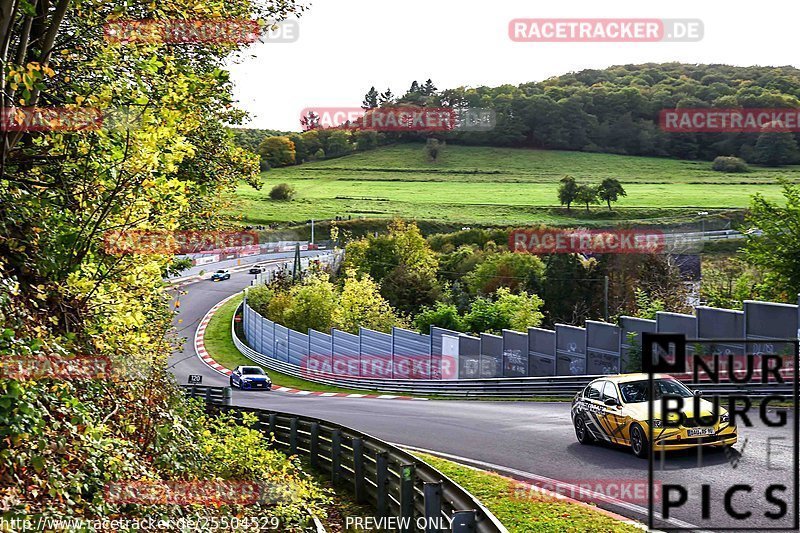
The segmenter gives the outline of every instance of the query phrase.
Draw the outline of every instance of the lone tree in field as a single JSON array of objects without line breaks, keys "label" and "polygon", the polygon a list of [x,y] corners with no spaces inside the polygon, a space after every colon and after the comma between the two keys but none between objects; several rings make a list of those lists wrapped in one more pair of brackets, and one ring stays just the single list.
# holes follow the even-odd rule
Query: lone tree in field
[{"label": "lone tree in field", "polygon": [[589,212],[589,203],[599,203],[598,194],[598,189],[594,187],[587,185],[578,186],[575,198],[575,201],[580,203],[585,204],[587,213]]},{"label": "lone tree in field", "polygon": [[439,156],[443,145],[438,139],[432,138],[428,138],[426,142],[426,153],[428,157],[431,162],[437,162]]},{"label": "lone tree in field", "polygon": [[572,203],[576,200],[578,188],[577,183],[573,177],[566,175],[561,180],[561,185],[559,186],[558,193],[559,200],[561,205],[566,205],[569,212]]},{"label": "lone tree in field", "polygon": [[597,194],[599,198],[607,203],[609,211],[611,209],[611,202],[616,202],[620,196],[627,196],[626,192],[619,181],[614,178],[605,178],[597,189]]}]

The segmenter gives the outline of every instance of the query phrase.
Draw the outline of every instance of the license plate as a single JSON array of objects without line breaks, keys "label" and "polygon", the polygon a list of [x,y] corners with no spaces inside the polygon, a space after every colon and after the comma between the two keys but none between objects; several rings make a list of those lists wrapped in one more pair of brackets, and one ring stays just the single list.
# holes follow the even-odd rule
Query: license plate
[{"label": "license plate", "polygon": [[705,436],[714,434],[714,428],[698,428],[694,429],[687,429],[687,436],[691,437],[694,436]]}]

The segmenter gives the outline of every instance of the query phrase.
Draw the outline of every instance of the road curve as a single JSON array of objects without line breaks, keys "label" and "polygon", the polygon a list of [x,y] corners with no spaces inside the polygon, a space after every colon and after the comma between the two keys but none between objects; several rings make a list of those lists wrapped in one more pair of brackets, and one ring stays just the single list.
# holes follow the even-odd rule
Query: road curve
[{"label": "road curve", "polygon": [[[398,402],[378,400],[297,396],[275,392],[234,390],[233,401],[237,405],[267,408],[330,420],[398,444],[441,452],[480,466],[495,468],[519,479],[534,481],[546,478],[575,484],[588,482],[593,488],[604,487],[608,496],[615,496],[620,487],[642,486],[648,480],[648,462],[636,458],[626,450],[604,445],[581,446],[575,439],[567,403],[454,401]],[[736,446],[743,454],[708,450],[699,462],[697,454],[687,452],[667,456],[663,471],[658,463],[654,478],[664,484],[681,484],[689,489],[689,502],[673,511],[669,524],[657,519],[656,526],[699,530],[766,527],[787,527],[797,510],[789,503],[787,516],[780,520],[769,520],[763,516],[766,511],[777,509],[765,499],[766,485],[783,482],[789,489],[774,494],[788,503],[794,499],[793,475],[795,466],[792,451],[792,415],[787,426],[770,429],[756,419],[752,428],[740,428],[740,442]],[[176,323],[177,334],[187,339],[182,350],[171,357],[170,366],[179,383],[186,383],[188,374],[203,374],[203,385],[227,386],[227,379],[209,368],[196,356],[192,341],[198,323],[214,304],[249,285],[252,275],[234,272],[230,280],[222,282],[199,281],[184,287]],[[622,498],[595,502],[602,507],[646,523],[647,501],[634,493]],[[737,492],[730,500],[737,512],[751,512],[752,516],[745,520],[733,519],[724,510],[724,491],[736,484],[753,484],[752,493]],[[710,485],[710,519],[703,521],[700,510],[701,483]],[[767,440],[776,436],[785,440]]]}]

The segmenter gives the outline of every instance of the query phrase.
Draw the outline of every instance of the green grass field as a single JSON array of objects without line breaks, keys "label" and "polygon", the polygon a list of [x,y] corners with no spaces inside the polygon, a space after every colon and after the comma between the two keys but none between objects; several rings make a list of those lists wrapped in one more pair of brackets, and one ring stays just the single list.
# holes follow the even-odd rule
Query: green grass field
[{"label": "green grass field", "polygon": [[[297,222],[311,218],[324,219],[339,215],[365,218],[401,216],[407,218],[489,224],[548,223],[586,222],[599,225],[627,220],[666,223],[692,219],[698,210],[720,211],[745,208],[756,191],[771,199],[780,199],[779,176],[800,182],[800,165],[780,169],[752,167],[749,173],[729,174],[711,171],[711,163],[600,154],[447,145],[438,163],[428,162],[422,144],[403,144],[304,165],[271,170],[263,174],[264,187],[259,192],[246,185],[240,186],[232,215],[241,215],[248,223]],[[597,184],[605,177],[614,177],[620,180],[628,193],[610,213],[605,205],[593,205],[588,216],[583,206],[574,206],[570,213],[557,205],[558,180],[567,173],[581,182]],[[286,202],[271,201],[268,196],[269,189],[279,182],[288,182],[297,189],[296,199]]]}]

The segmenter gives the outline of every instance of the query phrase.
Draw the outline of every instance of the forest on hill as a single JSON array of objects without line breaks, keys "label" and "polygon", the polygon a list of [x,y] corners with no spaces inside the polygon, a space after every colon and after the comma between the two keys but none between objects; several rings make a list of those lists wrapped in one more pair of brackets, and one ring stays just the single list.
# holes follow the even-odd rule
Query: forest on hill
[{"label": "forest on hill", "polygon": [[[413,81],[406,93],[395,95],[389,88],[381,92],[372,86],[363,97],[362,108],[369,109],[397,106],[412,106],[492,109],[496,116],[496,125],[489,131],[411,132],[344,131],[316,126],[313,120],[304,123],[305,134],[295,133],[287,136],[295,145],[297,163],[403,141],[423,141],[430,137],[457,144],[566,150],[680,158],[690,160],[711,160],[718,156],[737,156],[750,163],[778,166],[800,162],[798,132],[776,133],[676,133],[664,131],[658,122],[661,110],[683,108],[800,108],[800,70],[793,67],[739,67],[724,65],[661,64],[615,65],[601,70],[584,70],[525,84],[438,89],[430,79],[424,82]],[[269,137],[275,134],[253,131],[246,146],[252,150],[256,137]]]}]

